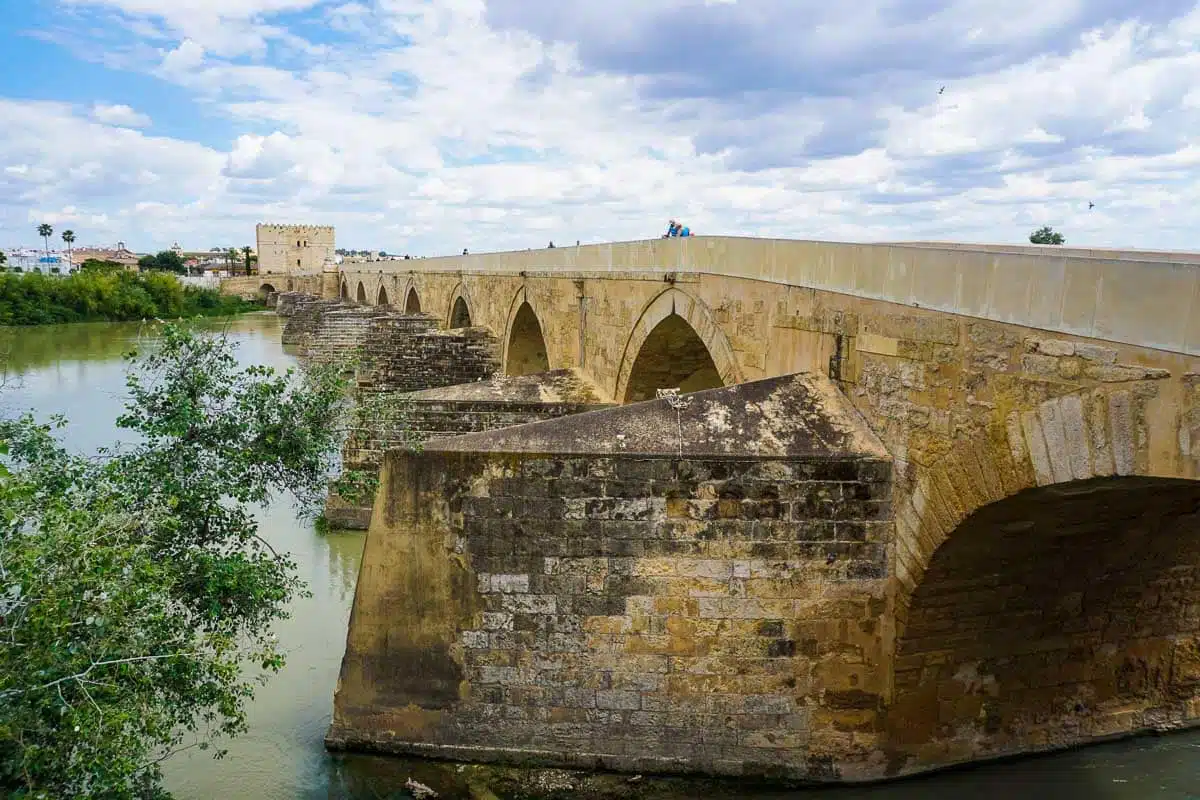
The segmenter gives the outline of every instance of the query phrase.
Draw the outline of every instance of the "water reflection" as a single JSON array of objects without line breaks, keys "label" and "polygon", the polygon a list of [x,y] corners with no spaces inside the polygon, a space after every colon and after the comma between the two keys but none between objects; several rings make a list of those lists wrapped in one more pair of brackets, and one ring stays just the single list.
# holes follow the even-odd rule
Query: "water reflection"
[{"label": "water reflection", "polygon": [[[468,768],[369,756],[329,756],[323,748],[364,539],[359,533],[317,534],[309,523],[297,520],[289,503],[282,499],[261,512],[262,533],[276,547],[290,551],[313,596],[298,600],[276,631],[290,654],[286,668],[259,691],[249,710],[250,733],[229,743],[229,755],[219,762],[196,750],[178,755],[166,764],[169,788],[182,800],[209,800],[214,797],[236,798],[342,800],[408,797],[401,787],[410,776],[444,791],[443,797],[466,796]],[[1064,754],[993,765],[890,785],[802,791],[766,789],[736,782],[618,781],[611,796],[657,800],[696,798],[827,800],[923,800],[927,798],[984,798],[1134,800],[1200,799],[1200,731],[1117,743]],[[66,438],[73,449],[88,451],[113,442],[119,432],[112,426],[124,400],[124,367],[120,356],[132,346],[153,347],[155,328],[135,323],[0,329],[0,353],[7,353],[9,374],[21,377],[0,395],[7,410],[32,407],[42,416],[62,412],[72,420]],[[296,362],[279,344],[280,320],[271,314],[205,322],[206,327],[223,330],[237,343],[239,361],[286,368]]]}]

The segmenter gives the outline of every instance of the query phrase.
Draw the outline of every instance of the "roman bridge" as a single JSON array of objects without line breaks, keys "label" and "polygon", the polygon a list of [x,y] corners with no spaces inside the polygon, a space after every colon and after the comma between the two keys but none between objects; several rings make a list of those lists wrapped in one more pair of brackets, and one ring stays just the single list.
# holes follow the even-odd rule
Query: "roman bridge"
[{"label": "roman bridge", "polygon": [[[494,364],[466,386],[431,377],[418,402],[469,423],[413,448],[385,448],[329,743],[453,758],[833,781],[879,779],[957,763],[1194,724],[1200,717],[1200,411],[1200,275],[1192,255],[934,244],[867,245],[698,237],[358,265],[295,279],[343,301],[330,316],[381,305],[440,328],[420,341],[467,329],[493,340]],[[503,417],[503,403],[554,412]]]}]

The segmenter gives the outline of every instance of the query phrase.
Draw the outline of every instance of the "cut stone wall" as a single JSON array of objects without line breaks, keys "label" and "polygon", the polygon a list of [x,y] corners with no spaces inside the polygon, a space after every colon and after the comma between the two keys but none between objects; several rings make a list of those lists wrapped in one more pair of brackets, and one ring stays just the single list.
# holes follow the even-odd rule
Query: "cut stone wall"
[{"label": "cut stone wall", "polygon": [[436,320],[426,316],[393,314],[379,319],[364,344],[362,365],[357,376],[358,389],[367,392],[406,392],[473,382],[491,377],[499,371],[499,353],[497,339],[485,328],[468,328],[445,331],[436,330]]},{"label": "cut stone wall", "polygon": [[288,292],[306,293],[319,296],[323,294],[322,278],[319,273],[300,275],[264,275],[238,276],[221,279],[220,290],[224,294],[233,295],[248,299],[260,298],[272,291],[281,293]]},{"label": "cut stone wall", "polygon": [[302,225],[258,224],[256,230],[258,268],[261,275],[276,277],[293,273],[307,273],[320,272],[326,261],[334,258],[336,249],[335,230],[332,226]]},{"label": "cut stone wall", "polygon": [[621,769],[836,780],[869,774],[880,745],[890,646],[887,596],[890,463],[878,442],[827,380],[792,376],[428,443],[424,454],[388,453],[364,558],[328,743],[334,747],[363,747],[444,757]]},{"label": "cut stone wall", "polygon": [[353,305],[337,300],[330,300],[307,295],[297,298],[290,306],[290,313],[282,331],[281,340],[284,345],[294,347],[300,352],[305,352],[309,346],[314,335],[320,327],[325,313],[333,310],[353,308]]},{"label": "cut stone wall", "polygon": [[[473,432],[485,431],[604,408],[592,388],[574,371],[562,371],[512,378],[496,376],[470,383],[413,392],[374,392],[369,401],[372,405],[369,427],[352,430],[343,448],[342,461],[344,468],[375,472],[380,468],[385,453],[392,449],[419,449],[426,441]],[[362,503],[349,503],[342,499],[330,497],[325,516],[339,528],[366,529],[369,525],[373,498]]]},{"label": "cut stone wall", "polygon": [[[400,314],[383,307],[354,306],[349,309],[320,310],[323,327],[310,338],[323,349],[318,355],[326,359],[348,358],[355,353],[360,360],[354,374],[358,397],[375,411],[372,429],[351,432],[343,451],[343,469],[377,470],[382,449],[415,441],[388,412],[388,398],[427,388],[469,384],[494,376],[499,365],[496,340],[485,329],[471,328],[448,331],[436,331],[436,321],[422,314]],[[371,516],[372,498],[354,502],[331,493],[326,504],[325,517],[334,528],[367,529]]]},{"label": "cut stone wall", "polygon": [[297,307],[307,302],[320,299],[318,296],[302,292],[280,292],[277,299],[275,307],[276,314],[282,317],[289,317],[293,315]]},{"label": "cut stone wall", "polygon": [[380,393],[376,403],[381,414],[372,430],[353,431],[343,451],[343,462],[359,467],[379,468],[386,450],[412,448],[434,439],[496,429],[596,410],[611,406],[600,401],[594,390],[575,370],[561,370],[520,377],[492,376],[486,380],[407,393],[399,392]]},{"label": "cut stone wall", "polygon": [[1115,735],[1196,725],[1200,716],[1200,484],[1191,481],[1112,477],[1028,490],[984,508],[969,517],[935,555],[913,597],[908,619],[896,648],[894,705],[889,711],[889,739],[900,772],[1016,753],[1060,748]]},{"label": "cut stone wall", "polygon": [[[302,351],[305,356],[317,362],[349,364],[352,359],[364,358],[378,332],[380,324],[389,319],[394,312],[382,307],[351,306],[338,308],[327,308],[320,311],[320,318],[304,346]],[[421,319],[414,323],[431,329],[434,323]]]}]

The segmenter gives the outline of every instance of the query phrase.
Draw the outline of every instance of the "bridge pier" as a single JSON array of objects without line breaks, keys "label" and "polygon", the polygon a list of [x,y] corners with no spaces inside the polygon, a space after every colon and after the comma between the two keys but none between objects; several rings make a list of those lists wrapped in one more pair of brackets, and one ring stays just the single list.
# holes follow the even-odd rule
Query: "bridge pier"
[{"label": "bridge pier", "polygon": [[454,758],[661,772],[693,772],[831,780],[870,776],[889,688],[888,557],[890,462],[882,447],[836,390],[821,378],[791,376],[431,442],[421,454],[388,452],[360,577],[328,744]]}]

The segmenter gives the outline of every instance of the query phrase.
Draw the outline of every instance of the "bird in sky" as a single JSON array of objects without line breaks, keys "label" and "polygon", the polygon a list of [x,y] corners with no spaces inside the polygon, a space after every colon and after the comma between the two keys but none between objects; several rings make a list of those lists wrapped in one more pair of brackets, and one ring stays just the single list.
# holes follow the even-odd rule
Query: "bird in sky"
[{"label": "bird in sky", "polygon": [[1094,202],[1089,201],[1089,202],[1088,206],[1089,210],[1093,209],[1095,205]]},{"label": "bird in sky", "polygon": [[942,86],[939,90],[938,94],[940,95],[944,94],[945,88],[945,86]]}]

